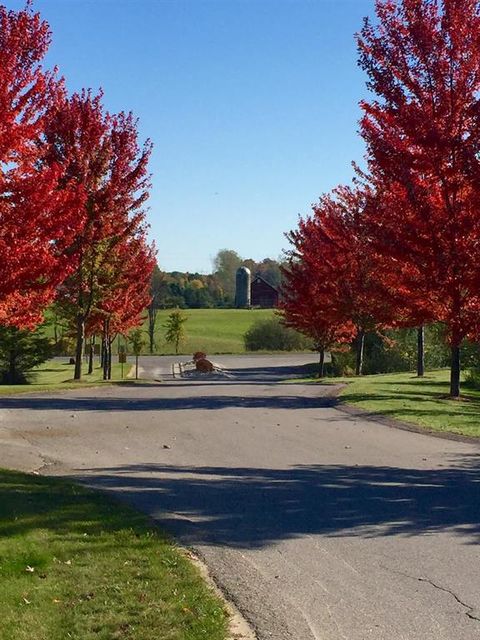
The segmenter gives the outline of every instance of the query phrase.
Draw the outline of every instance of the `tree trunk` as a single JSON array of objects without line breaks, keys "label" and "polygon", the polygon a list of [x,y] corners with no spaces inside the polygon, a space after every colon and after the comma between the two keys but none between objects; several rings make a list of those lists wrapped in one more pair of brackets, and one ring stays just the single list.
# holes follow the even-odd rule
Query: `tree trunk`
[{"label": "tree trunk", "polygon": [[88,374],[92,374],[93,373],[94,363],[94,352],[95,336],[93,336],[90,341],[89,357],[88,370]]},{"label": "tree trunk", "polygon": [[107,379],[111,381],[112,375],[112,343],[109,339],[108,346],[107,358],[108,362],[108,375]]},{"label": "tree trunk", "polygon": [[76,340],[75,361],[74,380],[80,380],[82,372],[82,362],[84,343],[84,319],[83,315],[78,315],[76,322]]},{"label": "tree trunk", "polygon": [[101,348],[101,361],[100,366],[103,372],[104,370],[105,372],[106,354],[106,342],[104,337],[102,337]]},{"label": "tree trunk", "polygon": [[138,375],[139,361],[139,357],[137,353],[135,356],[135,377],[137,381],[138,379]]},{"label": "tree trunk", "polygon": [[16,379],[17,374],[16,367],[16,363],[17,355],[15,349],[11,349],[9,352],[9,378],[8,382],[11,384],[16,384],[17,380]]},{"label": "tree trunk", "polygon": [[365,332],[363,329],[359,329],[357,336],[356,355],[356,375],[358,376],[362,375],[363,371],[364,348],[365,336]]},{"label": "tree trunk", "polygon": [[417,377],[423,377],[425,372],[425,355],[424,350],[425,334],[425,330],[423,325],[417,329]]},{"label": "tree trunk", "polygon": [[104,319],[103,327],[102,344],[103,376],[103,380],[108,380],[108,346],[109,342],[108,335],[108,321]]},{"label": "tree trunk", "polygon": [[108,351],[107,340],[105,336],[103,338],[102,350],[103,352],[103,380],[107,380],[108,378]]},{"label": "tree trunk", "polygon": [[319,379],[324,377],[324,372],[325,354],[325,350],[326,349],[322,348],[319,351],[319,366],[318,375]]},{"label": "tree trunk", "polygon": [[149,348],[150,354],[154,354],[155,343],[154,338],[157,313],[157,309],[152,306],[154,304],[152,300],[151,304],[148,308],[148,326],[149,344]]},{"label": "tree trunk", "polygon": [[451,364],[450,387],[450,396],[457,399],[460,395],[460,345],[455,345],[451,347]]}]

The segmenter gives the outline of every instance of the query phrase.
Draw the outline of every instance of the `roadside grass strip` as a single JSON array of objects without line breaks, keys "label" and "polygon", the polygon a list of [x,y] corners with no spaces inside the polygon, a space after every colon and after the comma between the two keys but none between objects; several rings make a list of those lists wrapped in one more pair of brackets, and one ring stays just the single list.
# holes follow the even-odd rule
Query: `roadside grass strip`
[{"label": "roadside grass strip", "polygon": [[[0,395],[7,395],[21,393],[35,393],[39,391],[52,391],[74,389],[84,386],[96,386],[104,384],[121,383],[121,365],[117,363],[112,364],[112,381],[103,381],[103,370],[98,367],[94,369],[93,373],[89,375],[85,373],[82,376],[82,380],[78,382],[73,381],[74,369],[72,365],[66,364],[67,358],[65,358],[65,362],[57,360],[49,360],[32,371],[30,384],[8,385],[0,385]],[[124,370],[125,379],[130,365],[125,365]]]},{"label": "roadside grass strip", "polygon": [[435,431],[446,432],[473,437],[480,437],[480,391],[462,385],[462,398],[453,401],[447,397],[449,392],[449,370],[428,371],[424,378],[417,378],[414,373],[406,373],[365,376],[349,382],[339,395],[342,401],[367,411],[384,415],[399,420],[415,424]]},{"label": "roadside grass strip", "polygon": [[168,538],[152,526],[146,517],[129,508],[116,504],[103,495],[64,481],[0,469],[0,640],[153,640],[225,640],[229,621],[223,605],[201,577],[198,570]]},{"label": "roadside grass strip", "polygon": [[413,372],[389,374],[367,375],[358,378],[346,377],[329,377],[320,379],[316,377],[299,378],[285,381],[290,384],[314,384],[329,385],[342,384],[346,386],[339,393],[340,401],[366,411],[373,415],[381,415],[422,427],[428,430],[454,434],[480,439],[480,391],[463,383],[461,388],[462,396],[457,400],[449,399],[449,369],[428,371],[423,378],[418,378]]}]

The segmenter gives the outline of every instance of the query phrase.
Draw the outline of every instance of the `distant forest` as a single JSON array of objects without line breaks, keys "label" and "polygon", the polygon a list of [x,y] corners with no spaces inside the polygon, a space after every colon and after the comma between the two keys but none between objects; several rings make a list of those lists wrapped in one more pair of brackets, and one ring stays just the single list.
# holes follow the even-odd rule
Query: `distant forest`
[{"label": "distant forest", "polygon": [[234,306],[235,296],[235,277],[238,267],[247,266],[250,270],[253,277],[258,274],[275,287],[279,287],[281,283],[281,267],[280,262],[273,259],[267,258],[257,262],[252,259],[244,259],[233,250],[223,249],[214,257],[212,274],[205,274],[182,272],[165,272],[156,267],[152,279],[151,293],[152,297],[152,305],[156,308],[228,308]]}]

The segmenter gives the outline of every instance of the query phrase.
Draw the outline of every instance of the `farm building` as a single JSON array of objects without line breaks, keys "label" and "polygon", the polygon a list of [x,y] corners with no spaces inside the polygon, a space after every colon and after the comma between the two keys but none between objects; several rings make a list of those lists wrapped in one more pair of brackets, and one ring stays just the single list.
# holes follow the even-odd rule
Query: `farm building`
[{"label": "farm building", "polygon": [[256,275],[251,284],[251,306],[265,308],[273,308],[278,306],[279,298],[279,290],[273,286],[259,275]]}]

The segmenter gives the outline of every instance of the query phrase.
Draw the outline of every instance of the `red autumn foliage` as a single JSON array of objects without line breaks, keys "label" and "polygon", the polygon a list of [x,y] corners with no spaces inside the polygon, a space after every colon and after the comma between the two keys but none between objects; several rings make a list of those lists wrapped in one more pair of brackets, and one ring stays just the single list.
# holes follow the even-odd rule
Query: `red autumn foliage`
[{"label": "red autumn foliage", "polygon": [[150,301],[150,286],[151,278],[156,261],[154,248],[148,245],[143,233],[136,237],[128,238],[114,247],[99,279],[99,284],[103,293],[98,305],[94,308],[90,317],[87,329],[88,334],[105,333],[106,321],[108,329],[108,338],[120,334],[127,334],[129,330],[140,325],[143,321],[143,315]]},{"label": "red autumn foliage", "polygon": [[132,328],[140,326],[144,319],[143,315],[151,300],[150,291],[151,279],[155,264],[155,251],[153,246],[149,246],[144,235],[141,231],[139,234],[115,245],[109,255],[108,261],[104,266],[99,281],[102,293],[100,301],[90,314],[86,328],[87,335],[102,335],[104,379],[111,379],[111,347],[115,337],[119,334],[126,335]]},{"label": "red autumn foliage", "polygon": [[[290,258],[287,265],[283,267],[282,297],[280,307],[283,312],[283,320],[285,325],[293,328],[310,337],[313,341],[315,349],[321,352],[329,349],[337,343],[349,342],[354,338],[355,328],[353,324],[349,322],[343,324],[329,312],[324,289],[320,286],[315,269],[309,262],[302,260],[303,249],[299,247],[298,254],[295,249],[295,257]],[[296,237],[295,244],[299,243]]]},{"label": "red autumn foliage", "polygon": [[402,224],[407,225],[412,240],[418,241],[418,231],[414,232],[410,225],[411,207],[398,191],[386,188],[384,183],[375,181],[374,177],[370,175],[363,219],[363,223],[370,240],[371,249],[375,254],[383,281],[391,284],[389,295],[395,308],[392,317],[391,326],[400,327],[417,327],[435,320],[438,316],[438,311],[432,291],[418,266],[414,262],[405,259],[404,252],[400,250],[397,235],[392,227],[384,222],[386,217],[391,221],[395,216],[397,228]]},{"label": "red autumn foliage", "polygon": [[46,72],[41,65],[50,43],[49,26],[28,7],[20,11],[10,11],[0,5],[0,256],[0,323],[30,328],[41,321],[43,308],[54,298],[56,287],[65,277],[69,270],[68,249],[82,221],[73,208],[74,200],[82,202],[82,195],[70,188],[63,188],[64,166],[60,162],[46,163],[44,132],[52,109],[63,97],[63,86],[53,72]]},{"label": "red autumn foliage", "polygon": [[[86,221],[77,236],[72,259],[75,263],[75,270],[59,288],[58,301],[65,315],[76,327],[76,358],[75,379],[81,377],[81,359],[86,325],[92,313],[106,307],[120,287],[107,275],[121,254],[127,259],[127,255],[139,236],[143,238],[145,230],[145,212],[143,208],[149,189],[148,160],[152,149],[149,141],[141,149],[138,144],[137,122],[131,114],[110,115],[103,110],[101,95],[93,96],[88,92],[74,95],[59,106],[51,119],[47,134],[53,161],[60,160],[67,168],[68,180],[78,185],[84,194],[84,201],[79,203],[77,214]],[[137,251],[137,260],[145,259],[138,266],[150,275],[150,255],[141,256]],[[131,271],[129,285],[135,286],[136,270]],[[124,277],[122,289],[126,294],[127,288]]]},{"label": "red autumn foliage", "polygon": [[290,256],[288,268],[284,270],[283,305],[286,323],[310,335],[321,350],[338,341],[343,342],[357,335],[358,345],[357,373],[361,373],[363,341],[366,332],[393,324],[399,304],[396,281],[389,281],[380,257],[376,253],[369,234],[365,216],[366,194],[363,190],[339,186],[332,194],[323,196],[318,204],[313,206],[313,216],[299,220],[298,228],[287,236],[293,246]]},{"label": "red autumn foliage", "polygon": [[452,348],[451,395],[459,395],[459,344],[464,337],[476,331],[480,309],[480,270],[478,256],[480,237],[480,164],[479,160],[480,142],[480,17],[477,0],[376,0],[378,25],[366,20],[358,39],[361,65],[368,74],[370,89],[379,97],[362,103],[364,114],[361,123],[361,133],[367,144],[369,169],[388,203],[377,218],[378,235],[388,251],[404,262],[430,300],[437,319],[446,323]]}]

